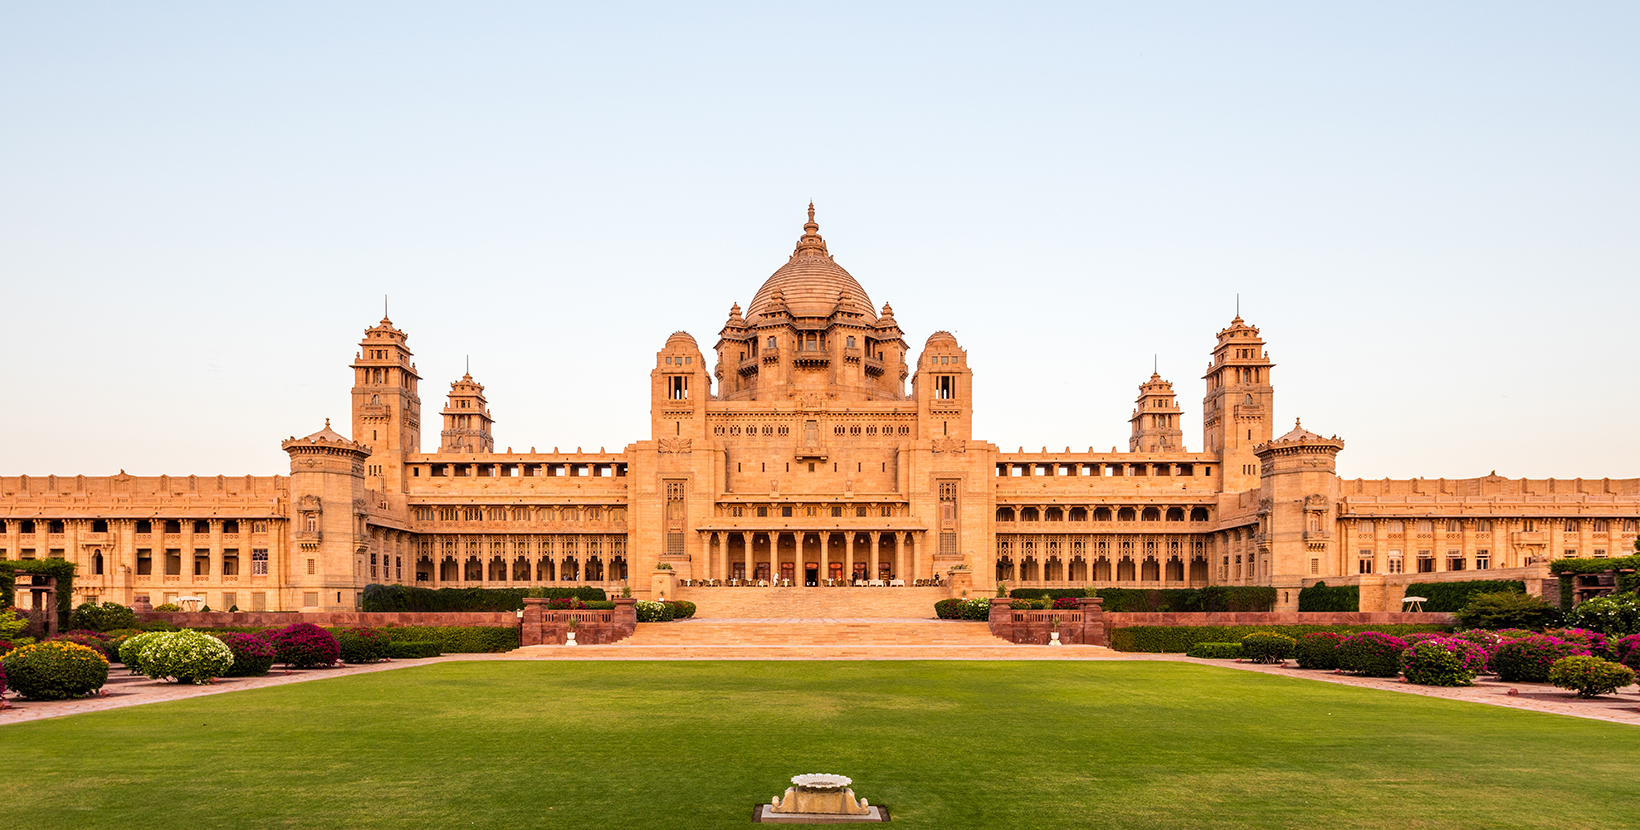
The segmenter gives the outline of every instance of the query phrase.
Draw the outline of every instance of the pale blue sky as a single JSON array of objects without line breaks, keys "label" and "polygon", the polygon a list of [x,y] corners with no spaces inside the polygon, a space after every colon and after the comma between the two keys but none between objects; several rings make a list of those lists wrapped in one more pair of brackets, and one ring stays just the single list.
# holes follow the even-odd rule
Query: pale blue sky
[{"label": "pale blue sky", "polygon": [[937,328],[956,332],[976,371],[976,435],[1006,448],[1126,448],[1128,414],[1154,354],[1181,394],[1188,448],[1200,448],[1201,368],[1240,291],[1244,317],[1262,328],[1276,359],[1278,432],[1293,422],[1345,438],[1344,476],[1640,476],[1640,199],[1640,7],[1633,4],[789,4],[615,6],[603,4],[89,4],[0,2],[0,283],[4,289],[0,470],[7,474],[266,474],[288,469],[278,440],[347,419],[350,358],[387,292],[423,373],[424,447],[437,446],[437,411],[466,354],[490,394],[500,447],[617,447],[647,437],[647,371],[669,332],[687,329],[709,350],[731,302],[745,302],[790,253],[811,197],[832,252],[878,303],[891,302],[914,350]]}]

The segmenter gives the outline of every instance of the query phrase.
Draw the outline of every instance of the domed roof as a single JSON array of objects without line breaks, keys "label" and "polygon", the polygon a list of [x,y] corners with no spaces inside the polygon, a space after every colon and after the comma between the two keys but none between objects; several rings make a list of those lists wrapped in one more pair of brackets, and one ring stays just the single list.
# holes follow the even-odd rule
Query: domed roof
[{"label": "domed roof", "polygon": [[1293,430],[1274,440],[1281,442],[1317,441],[1322,440],[1322,436],[1309,431],[1303,428],[1300,419],[1295,419],[1295,426]]},{"label": "domed roof", "polygon": [[948,342],[952,344],[957,344],[957,339],[950,332],[941,330],[931,334],[925,343],[925,348],[934,344]]},{"label": "domed roof", "polygon": [[675,345],[679,345],[698,350],[698,345],[694,338],[688,333],[684,331],[676,331],[666,340],[666,346],[670,347]]},{"label": "domed roof", "polygon": [[749,321],[766,316],[779,298],[783,298],[786,308],[793,317],[825,317],[830,315],[841,301],[850,311],[860,314],[864,321],[875,325],[876,319],[870,298],[856,280],[832,259],[814,221],[814,208],[811,202],[808,211],[809,219],[790,260],[767,279],[748,306],[746,316]]}]

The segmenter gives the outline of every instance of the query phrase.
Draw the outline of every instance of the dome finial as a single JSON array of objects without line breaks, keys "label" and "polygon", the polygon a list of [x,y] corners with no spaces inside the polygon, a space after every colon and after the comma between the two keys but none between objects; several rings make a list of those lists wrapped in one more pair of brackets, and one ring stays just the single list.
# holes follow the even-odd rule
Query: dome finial
[{"label": "dome finial", "polygon": [[812,198],[808,205],[808,219],[811,223],[814,221],[815,209]]}]

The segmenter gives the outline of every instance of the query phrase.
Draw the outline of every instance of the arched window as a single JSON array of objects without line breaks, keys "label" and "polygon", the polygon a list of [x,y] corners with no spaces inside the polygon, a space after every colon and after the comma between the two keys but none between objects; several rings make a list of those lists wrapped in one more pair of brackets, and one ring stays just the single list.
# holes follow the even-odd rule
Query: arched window
[{"label": "arched window", "polygon": [[1192,509],[1190,516],[1190,520],[1194,522],[1205,521],[1209,521],[1209,515],[1207,509],[1203,507],[1197,507]]},{"label": "arched window", "polygon": [[1014,521],[1015,515],[1013,509],[1008,507],[999,507],[996,512],[996,521]]},{"label": "arched window", "polygon": [[1039,521],[1039,516],[1038,510],[1034,507],[1025,507],[1020,512],[1020,521]]},{"label": "arched window", "polygon": [[1146,507],[1142,514],[1142,521],[1158,521],[1162,518],[1159,509],[1152,507]]},{"label": "arched window", "polygon": [[1166,516],[1166,520],[1171,522],[1176,521],[1184,521],[1185,517],[1184,510],[1179,507],[1168,508]]},{"label": "arched window", "polygon": [[1094,510],[1093,521],[1104,522],[1111,521],[1112,517],[1111,510],[1107,507],[1099,507]]},{"label": "arched window", "polygon": [[1124,507],[1119,510],[1117,515],[1118,521],[1134,521],[1137,515],[1135,509],[1131,507]]}]

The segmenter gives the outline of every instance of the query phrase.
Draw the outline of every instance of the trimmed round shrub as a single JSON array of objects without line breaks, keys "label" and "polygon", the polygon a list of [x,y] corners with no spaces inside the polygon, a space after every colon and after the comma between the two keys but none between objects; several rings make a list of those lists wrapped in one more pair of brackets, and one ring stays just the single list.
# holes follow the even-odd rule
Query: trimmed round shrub
[{"label": "trimmed round shrub", "polygon": [[1243,657],[1256,663],[1269,664],[1280,663],[1292,656],[1296,642],[1294,638],[1284,635],[1271,632],[1253,632],[1243,637],[1241,641]]},{"label": "trimmed round shrub", "polygon": [[271,668],[277,656],[277,650],[269,640],[260,634],[252,633],[222,632],[213,634],[231,650],[233,662],[229,670],[222,676],[233,677],[265,676]]},{"label": "trimmed round shrub", "polygon": [[1551,629],[1543,632],[1547,635],[1580,645],[1591,655],[1603,657],[1607,654],[1607,636],[1597,631],[1578,628],[1566,628],[1564,629]]},{"label": "trimmed round shrub", "polygon": [[135,615],[132,609],[114,602],[104,602],[100,603],[86,602],[75,608],[70,617],[69,626],[73,629],[86,629],[101,632],[134,627],[136,623]]},{"label": "trimmed round shrub", "polygon": [[1307,669],[1333,670],[1339,667],[1338,647],[1346,639],[1345,635],[1329,632],[1314,632],[1304,635],[1297,640],[1294,649],[1294,656],[1299,667]]},{"label": "trimmed round shrub", "polygon": [[937,601],[934,606],[936,617],[940,619],[962,619],[965,601],[957,598],[951,598]]},{"label": "trimmed round shrub", "polygon": [[1207,659],[1240,659],[1243,655],[1243,643],[1235,642],[1228,643],[1198,643],[1191,646],[1186,652],[1186,656]]},{"label": "trimmed round shrub", "polygon": [[9,686],[25,698],[40,700],[57,700],[81,697],[96,691],[107,682],[109,663],[99,651],[78,644],[58,641],[32,644],[11,650],[0,661]]},{"label": "trimmed round shrub", "polygon": [[1529,637],[1508,641],[1500,645],[1492,659],[1493,670],[1503,682],[1548,682],[1548,671],[1556,661],[1569,656],[1588,655],[1587,650],[1577,644],[1546,635],[1536,635]]},{"label": "trimmed round shrub", "polygon": [[673,617],[673,610],[667,603],[659,601],[639,600],[635,603],[636,622],[654,622],[671,621]]},{"label": "trimmed round shrub", "polygon": [[132,674],[143,674],[141,662],[141,650],[156,638],[167,632],[146,632],[126,638],[118,647],[118,660],[127,667]]},{"label": "trimmed round shrub", "polygon": [[669,600],[666,602],[672,607],[674,619],[687,619],[692,617],[696,610],[696,604],[687,601]]},{"label": "trimmed round shrub", "polygon": [[1566,613],[1566,624],[1570,627],[1593,630],[1612,636],[1623,636],[1640,633],[1640,595],[1625,593],[1592,598],[1578,604]]},{"label": "trimmed round shrub", "polygon": [[276,650],[276,661],[293,668],[330,667],[339,659],[339,645],[334,635],[318,626],[310,623],[296,623],[269,633],[268,638]]},{"label": "trimmed round shrub", "polygon": [[1438,637],[1415,642],[1403,652],[1401,662],[1402,672],[1410,683],[1429,686],[1472,686],[1474,678],[1486,668],[1487,656],[1482,647],[1466,640],[1449,637]]},{"label": "trimmed round shrub", "polygon": [[351,628],[333,632],[338,642],[340,659],[347,664],[360,664],[381,662],[388,659],[390,638],[387,633],[369,628]]},{"label": "trimmed round shrub", "polygon": [[1578,691],[1579,697],[1591,698],[1614,693],[1619,689],[1634,683],[1636,678],[1636,672],[1627,666],[1605,660],[1598,657],[1585,655],[1576,655],[1558,659],[1549,669],[1547,680],[1556,687]]},{"label": "trimmed round shrub", "polygon": [[1632,669],[1640,670],[1640,634],[1634,634],[1614,640],[1610,643],[1609,647],[1615,662],[1625,665]]},{"label": "trimmed round shrub", "polygon": [[1397,677],[1400,673],[1400,659],[1408,644],[1401,638],[1376,632],[1362,632],[1347,637],[1338,647],[1339,667],[1347,671],[1370,677]]},{"label": "trimmed round shrub", "polygon": [[176,681],[202,685],[217,677],[223,676],[233,667],[233,651],[218,638],[198,631],[188,631],[160,633],[143,646],[139,659],[145,675],[154,679],[172,678]]}]

